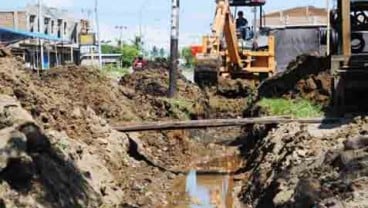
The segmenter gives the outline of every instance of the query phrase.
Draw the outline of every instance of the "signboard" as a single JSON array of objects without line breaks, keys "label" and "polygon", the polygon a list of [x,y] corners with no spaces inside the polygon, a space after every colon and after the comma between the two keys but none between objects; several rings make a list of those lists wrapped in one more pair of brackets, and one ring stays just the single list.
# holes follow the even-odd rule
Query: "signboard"
[{"label": "signboard", "polygon": [[96,37],[94,33],[90,33],[92,34],[81,34],[80,37],[80,45],[84,46],[91,45],[96,45],[96,40],[95,36]]}]

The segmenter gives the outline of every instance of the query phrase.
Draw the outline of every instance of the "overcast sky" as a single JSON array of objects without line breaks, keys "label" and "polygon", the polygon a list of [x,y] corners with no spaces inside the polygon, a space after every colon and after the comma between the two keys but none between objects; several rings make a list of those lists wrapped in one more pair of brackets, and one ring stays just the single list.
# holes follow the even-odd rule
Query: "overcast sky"
[{"label": "overcast sky", "polygon": [[[168,48],[169,38],[170,20],[170,8],[171,0],[99,0],[99,9],[102,38],[105,40],[113,40],[119,37],[119,33],[115,26],[120,25],[128,27],[123,34],[123,39],[128,40],[138,33],[139,29],[139,20],[140,12],[142,15],[142,27],[144,34],[144,41],[150,44],[146,47],[152,47],[152,45],[156,45],[160,47]],[[209,32],[214,13],[215,0],[181,0],[180,44],[181,46],[199,43],[202,35]],[[94,4],[94,0],[43,0],[43,3],[49,6],[60,7],[72,11],[75,15],[87,17],[87,12],[81,11],[93,10]],[[310,5],[320,7],[325,7],[325,0],[268,0],[265,10],[267,12],[299,6],[303,6]],[[0,10],[11,9],[20,9],[30,3],[36,3],[38,0],[0,0]],[[244,13],[249,13],[251,9],[246,9]]]}]

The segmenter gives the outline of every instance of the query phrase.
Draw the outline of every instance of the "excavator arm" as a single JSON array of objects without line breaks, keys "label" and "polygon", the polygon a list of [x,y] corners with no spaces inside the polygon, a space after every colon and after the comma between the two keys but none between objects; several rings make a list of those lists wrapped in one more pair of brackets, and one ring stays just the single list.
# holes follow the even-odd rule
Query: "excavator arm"
[{"label": "excavator arm", "polygon": [[[201,85],[212,84],[217,81],[219,73],[221,70],[221,66],[223,66],[223,62],[228,62],[235,66],[241,67],[242,64],[239,51],[238,50],[238,41],[236,33],[236,28],[234,19],[231,13],[229,1],[227,0],[217,0],[217,4],[214,21],[212,25],[212,31],[211,35],[205,36],[203,38],[202,49],[202,53],[197,54],[196,58],[195,81]],[[222,44],[224,39],[226,44]],[[223,57],[226,57],[225,61]]]},{"label": "excavator arm", "polygon": [[221,47],[221,41],[224,39],[226,43],[226,48],[228,52],[228,56],[232,64],[239,65],[241,64],[241,61],[237,45],[238,41],[236,33],[236,28],[234,19],[231,12],[228,0],[217,0],[217,6],[214,21],[212,27],[212,35],[204,37],[204,45],[205,47],[204,54],[219,55]]}]

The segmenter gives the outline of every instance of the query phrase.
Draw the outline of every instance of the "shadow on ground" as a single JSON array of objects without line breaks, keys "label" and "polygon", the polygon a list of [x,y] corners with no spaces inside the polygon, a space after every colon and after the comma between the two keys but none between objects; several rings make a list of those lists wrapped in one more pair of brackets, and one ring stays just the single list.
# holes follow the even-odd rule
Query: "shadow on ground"
[{"label": "shadow on ground", "polygon": [[70,207],[95,207],[99,205],[100,201],[97,193],[91,188],[86,180],[90,175],[87,173],[82,173],[76,166],[73,161],[65,159],[61,154],[51,147],[49,140],[42,132],[39,127],[32,123],[27,123],[21,126],[17,129],[26,136],[26,141],[20,137],[14,136],[8,141],[7,148],[0,150],[3,153],[10,153],[10,151],[20,150],[22,156],[8,158],[6,166],[0,173],[0,180],[9,184],[11,188],[23,194],[37,194],[37,202],[45,206],[65,208]]}]

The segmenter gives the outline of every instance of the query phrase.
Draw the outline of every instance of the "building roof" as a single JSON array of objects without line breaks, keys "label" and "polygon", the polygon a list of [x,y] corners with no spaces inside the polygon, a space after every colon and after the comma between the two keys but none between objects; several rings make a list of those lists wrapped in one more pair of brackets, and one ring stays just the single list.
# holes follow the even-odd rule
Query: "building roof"
[{"label": "building roof", "polygon": [[0,25],[0,42],[7,43],[11,43],[26,39],[34,38],[38,38],[51,41],[64,42],[66,42],[64,40],[55,36],[48,35],[40,33],[23,31],[19,30],[2,27]]},{"label": "building roof", "polygon": [[297,7],[289,9],[272,12],[265,15],[266,18],[277,17],[283,16],[296,17],[315,16],[321,16],[325,17],[327,16],[327,12],[325,8],[318,8],[311,6],[307,6],[305,7]]}]

